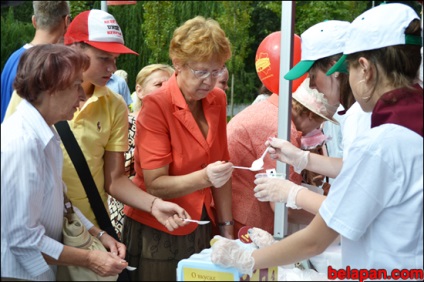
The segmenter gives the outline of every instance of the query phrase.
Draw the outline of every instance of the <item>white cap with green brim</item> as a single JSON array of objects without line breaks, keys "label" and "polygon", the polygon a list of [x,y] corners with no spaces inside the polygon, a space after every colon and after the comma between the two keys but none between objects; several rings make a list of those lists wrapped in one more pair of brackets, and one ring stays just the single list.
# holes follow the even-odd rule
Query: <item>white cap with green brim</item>
[{"label": "white cap with green brim", "polygon": [[301,34],[301,60],[283,77],[288,80],[293,80],[300,77],[310,70],[312,66],[317,60],[338,54],[343,52],[344,48],[344,43],[346,31],[350,23],[346,21],[328,20],[314,25]]},{"label": "white cap with green brim", "polygon": [[405,35],[405,31],[412,21],[419,18],[416,12],[408,5],[398,3],[382,4],[366,11],[357,17],[349,26],[347,32],[347,36],[343,53],[344,54],[332,68],[326,74],[330,75],[337,71],[344,71],[346,56],[357,52],[378,49],[390,46],[411,44],[414,45],[422,45],[422,38],[419,36]]}]

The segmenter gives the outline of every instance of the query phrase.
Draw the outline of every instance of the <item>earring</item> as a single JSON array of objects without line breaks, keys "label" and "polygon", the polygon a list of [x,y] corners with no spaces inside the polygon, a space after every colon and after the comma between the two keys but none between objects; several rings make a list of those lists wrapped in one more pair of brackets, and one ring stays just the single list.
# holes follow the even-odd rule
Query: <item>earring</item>
[{"label": "earring", "polygon": [[[366,97],[363,97],[361,94],[361,99],[366,100],[367,100],[372,96],[370,95]],[[366,84],[361,84],[364,86],[362,86],[360,91],[362,95],[364,92],[365,92],[363,88],[365,87],[364,85]],[[363,83],[367,80],[363,79],[359,81],[358,81],[356,85],[360,84],[358,83]]]},{"label": "earring", "polygon": [[337,71],[334,75],[335,78],[338,78],[339,77],[339,73]]}]

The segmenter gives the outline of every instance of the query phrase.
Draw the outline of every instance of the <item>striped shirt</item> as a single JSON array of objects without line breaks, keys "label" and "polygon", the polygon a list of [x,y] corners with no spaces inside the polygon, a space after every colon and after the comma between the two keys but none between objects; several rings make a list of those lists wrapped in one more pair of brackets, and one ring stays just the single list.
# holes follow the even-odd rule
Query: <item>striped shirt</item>
[{"label": "striped shirt", "polygon": [[48,265],[41,254],[46,254],[53,258],[58,259],[64,247],[60,242],[63,223],[63,197],[64,185],[62,179],[63,154],[60,145],[60,138],[53,127],[48,126],[38,111],[24,99],[18,107],[16,113],[6,120],[1,126],[1,277],[43,281],[56,281],[56,266]]}]

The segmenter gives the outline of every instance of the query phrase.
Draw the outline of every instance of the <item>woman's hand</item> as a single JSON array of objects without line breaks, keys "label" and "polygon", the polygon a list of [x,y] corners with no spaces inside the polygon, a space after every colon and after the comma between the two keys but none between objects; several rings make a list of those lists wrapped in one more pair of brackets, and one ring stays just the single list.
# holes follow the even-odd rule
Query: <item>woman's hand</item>
[{"label": "woman's hand", "polygon": [[300,173],[304,169],[305,169],[308,163],[309,154],[310,152],[299,149],[288,141],[280,139],[274,137],[270,137],[265,143],[266,146],[270,146],[268,152],[271,158],[275,159],[293,166],[295,172]]},{"label": "woman's hand", "polygon": [[[121,273],[124,268],[128,266],[127,262],[119,256],[115,254],[110,252],[106,252],[98,250],[92,250],[88,252],[87,260],[88,262],[88,268],[90,269],[99,275],[104,277],[109,276],[115,276]],[[105,235],[101,236],[104,237]]]},{"label": "woman's hand", "polygon": [[261,202],[279,202],[286,203],[288,196],[290,188],[294,183],[288,180],[280,178],[264,177],[258,178],[253,182],[257,185],[253,191],[255,192],[254,196]]},{"label": "woman's hand", "polygon": [[106,249],[110,251],[112,254],[116,255],[122,259],[125,259],[126,253],[126,246],[122,243],[116,240],[111,236],[105,232],[100,238],[101,243],[104,245]]},{"label": "woman's hand", "polygon": [[210,183],[216,188],[219,188],[223,186],[229,180],[232,175],[233,170],[232,166],[234,165],[230,162],[218,161],[217,162],[209,164],[205,169],[207,178]]},{"label": "woman's hand", "polygon": [[183,219],[191,219],[190,215],[186,212],[183,208],[176,204],[168,201],[164,201],[160,198],[156,198],[153,203],[152,207],[151,214],[170,231],[174,230],[181,226],[188,224],[189,223],[182,220]]},{"label": "woman's hand", "polygon": [[264,230],[259,228],[254,227],[250,229],[249,228],[248,233],[250,238],[253,242],[259,248],[261,248],[269,246],[277,242],[271,234]]},{"label": "woman's hand", "polygon": [[220,237],[212,246],[211,261],[215,264],[225,267],[235,267],[240,273],[245,274],[252,276],[255,262],[252,256],[253,249],[245,249],[238,244],[234,240],[230,240],[225,238]]}]

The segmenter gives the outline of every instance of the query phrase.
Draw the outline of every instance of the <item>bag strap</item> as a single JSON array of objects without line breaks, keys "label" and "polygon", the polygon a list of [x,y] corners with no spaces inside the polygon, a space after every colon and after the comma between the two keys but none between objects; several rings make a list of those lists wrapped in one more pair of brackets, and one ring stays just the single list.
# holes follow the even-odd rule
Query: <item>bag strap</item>
[{"label": "bag strap", "polygon": [[[55,124],[56,129],[59,134],[66,149],[71,159],[83,185],[89,200],[90,204],[101,229],[105,231],[116,240],[120,241],[114,228],[111,223],[110,219],[99,193],[83,153],[67,121],[61,121]],[[129,273],[127,269],[124,269],[119,275],[117,281],[130,281]],[[70,202],[65,193],[65,198]]]},{"label": "bag strap", "polygon": [[74,213],[72,202],[70,201],[65,192],[66,191],[63,191],[64,197],[64,206],[67,212],[67,214]]},{"label": "bag strap", "polygon": [[120,241],[113,226],[112,225],[108,214],[98,191],[90,170],[83,153],[67,121],[59,121],[55,126],[69,155],[87,194],[90,204],[100,228],[104,230],[118,241]]}]

